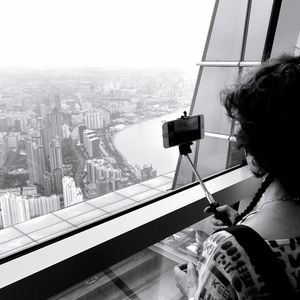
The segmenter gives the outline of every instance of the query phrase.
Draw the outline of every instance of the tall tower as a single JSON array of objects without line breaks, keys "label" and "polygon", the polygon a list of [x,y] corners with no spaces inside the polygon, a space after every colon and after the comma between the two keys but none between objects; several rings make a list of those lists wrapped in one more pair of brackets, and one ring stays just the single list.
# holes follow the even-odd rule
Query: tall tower
[{"label": "tall tower", "polygon": [[62,169],[57,169],[59,168],[55,169],[54,168],[52,175],[53,180],[54,192],[58,195],[64,194],[63,193],[62,178],[63,174],[62,173]]},{"label": "tall tower", "polygon": [[52,178],[50,173],[46,172],[43,175],[43,185],[45,190],[45,194],[46,196],[50,196],[52,193]]},{"label": "tall tower", "polygon": [[47,115],[48,120],[51,125],[52,125],[54,130],[54,134],[58,136],[58,137],[62,137],[62,128],[63,120],[61,112],[55,107],[52,112],[52,113]]},{"label": "tall tower", "polygon": [[15,224],[20,223],[26,221],[30,219],[30,214],[29,203],[26,198],[27,197],[22,196],[18,196],[8,193],[3,195],[0,198],[0,203],[2,212],[3,224],[4,228],[11,226]]},{"label": "tall tower", "polygon": [[61,169],[62,171],[62,150],[59,138],[54,138],[50,143],[49,151],[50,161],[50,166],[51,172],[53,175],[54,170],[57,169]]},{"label": "tall tower", "polygon": [[27,154],[27,163],[28,167],[29,179],[32,184],[34,184],[34,183],[43,185],[43,175],[45,171],[46,168],[45,161],[44,149],[42,145],[38,143],[38,138],[30,137],[32,138],[26,138],[25,141],[25,147]]},{"label": "tall tower", "polygon": [[51,140],[55,137],[55,133],[54,128],[49,121],[50,120],[46,120],[44,125],[40,130],[40,134],[42,138],[42,142],[44,149],[45,157],[49,157],[49,147]]}]

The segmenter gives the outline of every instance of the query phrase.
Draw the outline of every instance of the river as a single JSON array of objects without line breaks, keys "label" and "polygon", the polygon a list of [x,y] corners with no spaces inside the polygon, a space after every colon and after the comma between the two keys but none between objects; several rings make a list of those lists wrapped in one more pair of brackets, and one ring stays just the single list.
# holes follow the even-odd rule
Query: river
[{"label": "river", "polygon": [[179,154],[178,147],[169,148],[165,149],[163,146],[162,133],[162,124],[166,121],[174,120],[182,115],[182,110],[181,112],[173,113],[166,116],[160,117],[129,126],[116,134],[114,141],[116,147],[129,162],[133,165],[137,164],[142,167],[146,164],[151,164],[154,169],[157,170],[157,175],[161,175],[175,170]]}]

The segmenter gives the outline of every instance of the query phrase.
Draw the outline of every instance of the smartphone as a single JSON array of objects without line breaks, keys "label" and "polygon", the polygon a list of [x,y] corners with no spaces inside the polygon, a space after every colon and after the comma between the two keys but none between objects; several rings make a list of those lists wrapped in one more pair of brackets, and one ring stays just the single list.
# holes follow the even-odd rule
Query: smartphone
[{"label": "smartphone", "polygon": [[180,118],[178,119],[166,122],[162,125],[163,139],[163,144],[164,148],[167,148],[187,143],[204,138],[204,115],[195,115],[197,116],[192,116],[184,118]]}]

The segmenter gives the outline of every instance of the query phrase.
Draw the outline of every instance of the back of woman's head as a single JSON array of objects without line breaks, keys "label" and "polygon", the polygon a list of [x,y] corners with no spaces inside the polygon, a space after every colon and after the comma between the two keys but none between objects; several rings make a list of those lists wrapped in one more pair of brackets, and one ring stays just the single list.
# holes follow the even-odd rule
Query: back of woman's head
[{"label": "back of woman's head", "polygon": [[252,156],[255,164],[259,167],[261,175],[268,173],[279,180],[290,197],[300,197],[300,144],[297,139],[300,139],[300,57],[285,55],[274,59],[270,60],[259,67],[256,71],[251,73],[240,83],[233,90],[228,90],[223,93],[222,100],[229,116],[239,122],[240,128],[237,134],[237,140],[240,145],[245,148],[246,152]]}]

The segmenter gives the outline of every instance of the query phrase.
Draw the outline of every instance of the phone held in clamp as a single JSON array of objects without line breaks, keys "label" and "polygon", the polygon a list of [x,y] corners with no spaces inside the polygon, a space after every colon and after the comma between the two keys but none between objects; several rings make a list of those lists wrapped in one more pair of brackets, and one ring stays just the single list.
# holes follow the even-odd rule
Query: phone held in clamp
[{"label": "phone held in clamp", "polygon": [[189,155],[189,153],[192,153],[191,149],[192,141],[198,140],[204,138],[204,116],[202,115],[195,116],[189,117],[185,111],[184,115],[179,119],[163,123],[163,135],[164,147],[167,148],[175,146],[179,146],[180,155],[185,156],[202,189],[203,190],[208,201],[210,209],[217,219],[221,220],[224,224],[228,226],[232,226],[232,223],[227,214],[223,212],[218,211],[217,209],[220,205],[213,197],[208,190],[193,164]]}]

